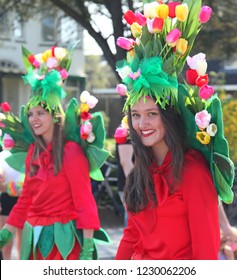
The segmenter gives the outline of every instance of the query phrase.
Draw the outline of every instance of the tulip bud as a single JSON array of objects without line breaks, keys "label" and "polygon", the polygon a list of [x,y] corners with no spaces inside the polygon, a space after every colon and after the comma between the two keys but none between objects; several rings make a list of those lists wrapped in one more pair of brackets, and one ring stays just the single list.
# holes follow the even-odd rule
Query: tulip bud
[{"label": "tulip bud", "polygon": [[132,12],[134,11],[129,10],[124,14],[124,18],[129,25],[131,25],[135,22],[137,22],[137,19],[134,13]]},{"label": "tulip bud", "polygon": [[207,85],[209,81],[209,79],[208,74],[204,74],[206,75],[202,75],[198,77],[197,77],[196,81],[196,85],[201,88],[203,86]]},{"label": "tulip bud", "polygon": [[203,6],[200,11],[199,16],[199,20],[201,23],[205,23],[209,21],[210,18],[212,13],[212,9],[208,6]]},{"label": "tulip bud", "polygon": [[198,74],[196,70],[194,69],[188,69],[186,72],[186,78],[187,82],[191,85],[195,85],[196,83],[196,79],[198,78]]},{"label": "tulip bud", "polygon": [[117,41],[116,42],[117,45],[122,48],[126,50],[130,50],[134,47],[135,43],[135,41],[134,40],[130,38],[131,39],[123,37],[118,37]]},{"label": "tulip bud", "polygon": [[126,85],[122,84],[118,84],[116,87],[117,92],[122,96],[126,96],[127,90],[127,89]]},{"label": "tulip bud", "polygon": [[154,33],[158,33],[162,31],[164,24],[164,19],[160,18],[155,18],[153,22],[152,28],[153,26]]},{"label": "tulip bud", "polygon": [[206,132],[204,131],[200,131],[202,132],[196,132],[196,137],[199,142],[205,145],[209,144],[211,139],[210,135]]},{"label": "tulip bud", "polygon": [[114,136],[116,143],[121,144],[122,144],[126,143],[128,134],[128,130],[126,128],[122,127],[118,127],[115,132]]},{"label": "tulip bud", "polygon": [[182,55],[186,53],[185,52],[187,51],[188,44],[188,41],[187,40],[183,38],[179,38],[176,44],[176,52],[178,55]]},{"label": "tulip bud", "polygon": [[134,38],[136,38],[140,36],[142,32],[142,27],[136,22],[132,24],[131,27],[131,31]]},{"label": "tulip bud", "polygon": [[11,107],[9,103],[8,102],[4,102],[2,103],[1,104],[1,108],[3,112],[7,112],[11,111]]},{"label": "tulip bud", "polygon": [[172,46],[176,46],[175,45],[177,41],[180,37],[181,36],[181,32],[178,28],[174,28],[174,29],[170,31],[166,37],[166,42],[167,40],[168,45]]},{"label": "tulip bud", "polygon": [[201,87],[198,94],[200,98],[207,100],[214,94],[214,88],[211,86],[205,85]]},{"label": "tulip bud", "polygon": [[167,15],[171,18],[175,18],[176,17],[176,13],[175,12],[176,6],[181,4],[181,2],[172,2],[172,1],[168,3],[169,10],[169,14]]},{"label": "tulip bud", "polygon": [[146,25],[146,17],[142,14],[138,12],[135,12],[135,15],[137,19],[139,25],[144,26]]},{"label": "tulip bud", "polygon": [[169,9],[168,5],[164,4],[161,4],[156,8],[157,16],[162,19],[166,19],[168,17]]},{"label": "tulip bud", "polygon": [[188,5],[186,4],[180,4],[182,5],[177,5],[175,10],[176,12],[176,18],[182,22],[183,22],[187,19],[188,13]]}]

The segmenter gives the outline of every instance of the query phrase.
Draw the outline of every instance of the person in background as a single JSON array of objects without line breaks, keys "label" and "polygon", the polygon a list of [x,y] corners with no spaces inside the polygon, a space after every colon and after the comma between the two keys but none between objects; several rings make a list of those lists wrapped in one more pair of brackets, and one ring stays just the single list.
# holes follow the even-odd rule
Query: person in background
[{"label": "person in background", "polygon": [[[4,160],[12,153],[6,150],[2,151],[2,146],[0,146],[0,193],[1,191],[0,200],[0,228],[2,228],[6,221],[11,210],[16,203],[21,192],[24,175],[21,176],[20,173],[10,167]],[[3,247],[1,252],[2,254],[2,259],[7,260],[12,260],[13,241],[10,242]],[[15,242],[16,241],[17,256],[18,260],[20,257],[20,250],[21,234],[21,230],[16,230]],[[6,171],[7,173],[7,182],[6,179]],[[4,141],[3,144],[4,147]]]},{"label": "person in background", "polygon": [[116,148],[117,168],[117,180],[118,192],[119,196],[124,208],[124,225],[126,228],[127,224],[127,212],[125,203],[124,198],[124,191],[125,181],[127,177],[131,171],[133,167],[133,150],[132,146],[130,142],[126,142],[128,143],[120,144],[116,144]]},{"label": "person in background", "polygon": [[[132,35],[136,40],[119,37],[117,41],[117,45],[127,50],[126,59],[116,62],[117,70],[123,83],[119,87],[119,93],[127,96],[124,108],[128,121],[128,128],[134,154],[134,167],[127,178],[124,193],[128,214],[128,223],[119,245],[115,259],[120,260],[217,260],[220,247],[220,229],[218,211],[219,198],[229,202],[234,198],[231,189],[233,182],[233,164],[228,155],[228,146],[223,136],[221,109],[220,101],[206,79],[204,83],[199,83],[206,71],[205,55],[201,53],[193,57],[189,56],[190,51],[201,24],[207,22],[211,14],[211,7],[201,7],[201,1],[194,0],[187,5],[171,2],[164,4],[144,1],[144,14],[127,11],[123,17],[131,27]],[[178,77],[186,61],[190,69],[187,75],[187,80],[182,86],[178,81]],[[225,176],[225,182],[223,186],[222,176]],[[189,75],[193,75],[191,80]],[[219,155],[221,159],[218,163]]]},{"label": "person in background", "polygon": [[237,229],[236,227],[231,225],[225,212],[222,201],[221,203],[220,201],[219,210],[219,216],[221,235],[221,244],[220,248],[219,257],[221,259],[233,260],[237,258]]},{"label": "person in background", "polygon": [[[34,72],[30,66],[28,72],[23,78],[25,82],[31,86],[31,95],[29,101],[23,110],[27,117],[24,121],[24,128],[29,127],[33,140],[28,149],[25,161],[25,178],[21,195],[9,215],[3,228],[0,232],[0,247],[10,242],[16,229],[23,229],[21,248],[21,259],[54,260],[90,260],[97,257],[94,239],[95,233],[100,231],[100,222],[97,207],[92,193],[90,177],[90,165],[85,152],[79,143],[68,138],[73,136],[68,131],[74,123],[74,131],[78,131],[78,136],[82,141],[88,139],[90,133],[93,142],[97,135],[92,133],[92,124],[84,123],[84,119],[89,115],[88,110],[98,102],[87,92],[80,98],[83,105],[79,108],[68,106],[71,113],[69,115],[73,117],[69,120],[70,126],[66,126],[65,114],[62,108],[61,100],[65,95],[62,85],[62,80],[65,75],[66,69],[60,69],[59,65],[68,65],[67,50],[62,48],[54,47],[45,52],[40,60],[37,56],[29,54],[28,59],[34,65],[38,65]],[[7,126],[7,116],[3,123]],[[45,59],[47,63],[40,64]],[[53,65],[58,66],[52,70]],[[79,111],[78,115],[72,114]],[[104,139],[103,132],[100,136]],[[72,104],[76,104],[74,99]]]}]

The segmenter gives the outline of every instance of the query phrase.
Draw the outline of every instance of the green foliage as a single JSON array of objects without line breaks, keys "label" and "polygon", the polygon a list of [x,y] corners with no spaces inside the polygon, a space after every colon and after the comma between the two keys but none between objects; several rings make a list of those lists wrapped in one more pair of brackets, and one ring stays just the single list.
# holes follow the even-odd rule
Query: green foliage
[{"label": "green foliage", "polygon": [[237,165],[237,151],[236,147],[237,139],[237,99],[231,99],[233,98],[225,100],[223,103],[223,121],[225,126],[224,129],[224,133],[226,138],[227,138],[229,145],[230,158],[231,158],[235,165]]},{"label": "green foliage", "polygon": [[115,76],[111,70],[107,63],[103,62],[101,56],[95,55],[89,55],[91,56],[86,56],[85,67],[85,71],[87,78],[87,84],[86,86],[87,90],[91,91],[96,88],[96,89],[101,88],[114,88],[118,82]]}]

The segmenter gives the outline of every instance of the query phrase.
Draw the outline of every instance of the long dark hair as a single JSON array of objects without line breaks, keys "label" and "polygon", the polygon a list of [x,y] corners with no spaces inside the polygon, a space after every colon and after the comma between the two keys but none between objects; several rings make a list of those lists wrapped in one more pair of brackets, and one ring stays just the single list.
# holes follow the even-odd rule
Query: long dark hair
[{"label": "long dark hair", "polygon": [[[153,180],[149,168],[154,160],[154,155],[151,147],[147,147],[143,145],[141,139],[133,128],[131,117],[131,111],[129,107],[128,114],[128,121],[131,140],[134,151],[134,168],[127,178],[124,191],[125,195],[125,201],[130,212],[137,213],[144,209],[150,200],[156,206],[158,202],[155,193]],[[174,107],[166,106],[165,110],[163,110],[158,106],[166,131],[165,139],[172,156],[172,168],[171,166],[172,174],[169,175],[172,177],[173,183],[169,185],[170,192],[174,192],[177,184],[181,179],[183,165],[185,152],[188,149],[185,141],[185,130],[181,116]]]},{"label": "long dark hair", "polygon": [[[61,108],[56,112],[52,112],[53,117],[54,127],[52,143],[52,156],[54,168],[54,174],[57,175],[59,171],[60,171],[62,166],[63,150],[65,140],[63,139],[65,138],[63,132],[64,115]],[[37,136],[31,129],[34,140],[34,148],[30,164],[30,176],[31,176],[35,175],[38,169],[39,168],[32,164],[32,163],[35,159],[39,159],[39,156],[42,151],[46,150],[47,145],[46,144],[43,139],[42,136]],[[45,109],[43,106],[41,107]]]}]

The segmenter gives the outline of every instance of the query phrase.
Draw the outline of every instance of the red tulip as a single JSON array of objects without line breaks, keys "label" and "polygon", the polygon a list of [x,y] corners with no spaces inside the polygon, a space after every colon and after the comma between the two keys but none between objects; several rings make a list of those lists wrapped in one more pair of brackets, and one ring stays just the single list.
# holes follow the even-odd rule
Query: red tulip
[{"label": "red tulip", "polygon": [[7,112],[11,111],[11,107],[9,103],[8,102],[4,102],[2,103],[1,104],[1,108],[3,112]]},{"label": "red tulip", "polygon": [[204,86],[208,84],[209,80],[208,74],[204,74],[206,75],[200,76],[196,79],[196,84],[199,88],[200,87]]},{"label": "red tulip", "polygon": [[28,57],[28,60],[32,65],[35,60],[35,56],[32,54],[31,53]]},{"label": "red tulip", "polygon": [[121,144],[122,144],[126,143],[128,134],[128,130],[126,128],[122,127],[118,127],[115,132],[114,137],[114,138],[116,142],[116,143]]},{"label": "red tulip", "polygon": [[124,14],[124,18],[129,25],[132,25],[133,23],[138,21],[136,15],[132,12],[134,11],[129,10]]},{"label": "red tulip", "polygon": [[198,78],[198,74],[196,70],[192,69],[188,69],[186,72],[186,78],[187,82],[191,85],[196,85],[196,79]]},{"label": "red tulip", "polygon": [[164,24],[164,19],[158,18],[156,17],[154,20],[152,25],[153,29],[154,32],[157,33],[162,31]]},{"label": "red tulip", "polygon": [[172,1],[168,3],[169,11],[168,17],[169,16],[171,18],[175,18],[176,16],[175,10],[176,6],[181,4],[181,2],[172,2]]}]

